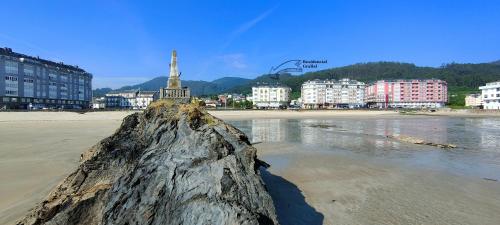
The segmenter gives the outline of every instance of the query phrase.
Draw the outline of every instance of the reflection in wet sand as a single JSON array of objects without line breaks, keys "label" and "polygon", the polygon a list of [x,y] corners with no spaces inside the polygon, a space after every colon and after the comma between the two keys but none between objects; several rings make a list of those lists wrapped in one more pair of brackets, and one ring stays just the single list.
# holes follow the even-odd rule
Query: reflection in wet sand
[{"label": "reflection in wet sand", "polygon": [[[233,124],[247,134],[253,142],[278,142],[293,143],[303,146],[305,151],[316,150],[322,150],[338,152],[348,152],[365,156],[377,156],[377,159],[395,159],[409,165],[428,167],[446,170],[471,175],[491,177],[493,173],[498,172],[494,177],[500,180],[500,140],[500,118],[455,118],[445,117],[409,118],[388,118],[366,119],[349,118],[323,119],[263,119],[243,121],[232,121]],[[387,136],[402,135],[414,137],[435,143],[449,143],[459,146],[451,151],[441,150],[434,147],[401,142],[387,137]]]}]

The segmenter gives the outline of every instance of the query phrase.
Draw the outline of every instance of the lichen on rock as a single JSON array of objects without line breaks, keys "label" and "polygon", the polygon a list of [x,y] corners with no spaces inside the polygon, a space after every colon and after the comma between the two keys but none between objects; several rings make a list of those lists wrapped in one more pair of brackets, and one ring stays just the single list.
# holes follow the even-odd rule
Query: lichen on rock
[{"label": "lichen on rock", "polygon": [[192,104],[179,104],[160,100],[141,113],[136,113],[126,117],[117,131],[111,136],[104,139],[82,154],[80,166],[50,193],[47,199],[35,207],[27,216],[20,220],[17,224],[205,224],[278,224],[272,200],[265,188],[257,170],[260,161],[256,157],[256,150],[241,131],[208,114],[203,108]]}]

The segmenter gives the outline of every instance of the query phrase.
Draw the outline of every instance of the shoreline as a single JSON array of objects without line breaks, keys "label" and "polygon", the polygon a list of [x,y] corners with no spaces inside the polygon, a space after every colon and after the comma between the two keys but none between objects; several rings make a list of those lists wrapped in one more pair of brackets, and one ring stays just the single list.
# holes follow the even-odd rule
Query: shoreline
[{"label": "shoreline", "polygon": [[[466,110],[452,110],[446,111],[442,110],[434,112],[416,111],[406,112],[402,111],[378,110],[214,110],[206,109],[210,114],[224,120],[266,119],[324,119],[340,117],[373,118],[404,118],[427,117],[435,116],[444,117],[485,118],[500,118],[500,112],[492,112],[488,111],[480,112],[473,112]],[[58,121],[96,121],[117,120],[122,120],[125,116],[142,111],[131,110],[127,111],[93,111],[84,113],[72,112],[52,112],[36,111],[16,112],[0,112],[0,122],[7,122]]]}]

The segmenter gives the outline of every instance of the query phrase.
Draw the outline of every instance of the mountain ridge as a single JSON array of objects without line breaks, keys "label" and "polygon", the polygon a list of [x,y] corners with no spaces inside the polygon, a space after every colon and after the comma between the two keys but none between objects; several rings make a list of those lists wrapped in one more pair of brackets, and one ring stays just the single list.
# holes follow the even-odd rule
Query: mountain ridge
[{"label": "mountain ridge", "polygon": [[[251,79],[242,78],[238,77],[224,77],[211,81],[181,80],[182,86],[186,86],[190,88],[191,94],[195,96],[206,95],[210,95],[217,94],[226,90],[234,87],[238,85],[242,85],[251,80]],[[116,89],[107,88],[103,88],[93,89],[94,97],[101,97],[110,92],[111,91],[122,91],[127,90],[138,89],[146,91],[156,91],[166,86],[167,85],[168,77],[166,76],[160,76],[154,78],[150,80],[139,84],[133,85],[124,86],[120,88]]]},{"label": "mountain ridge", "polygon": [[[372,62],[358,63],[341,67],[337,67],[295,75],[286,74],[279,77],[279,83],[292,87],[292,98],[296,98],[300,97],[300,87],[304,81],[316,79],[334,79],[349,78],[368,83],[378,80],[385,79],[426,79],[433,78],[445,80],[448,84],[451,104],[463,105],[463,99],[466,93],[478,92],[478,87],[492,81],[500,80],[500,61],[474,64],[472,63],[454,63],[444,64],[438,67],[417,66],[413,63],[380,61],[378,62]],[[246,94],[251,92],[251,87],[259,83],[276,83],[275,75],[264,74],[253,79],[249,79],[236,77],[224,77],[210,82],[206,81],[182,81],[184,86],[190,87],[193,95],[197,96],[202,95],[212,95],[226,92],[229,93],[241,93]],[[167,77],[159,77],[163,80],[152,80],[144,83],[152,82],[157,84],[153,90],[157,90],[166,85]],[[121,90],[132,87],[142,87],[143,91],[147,85],[137,85],[124,87],[117,90]]]}]

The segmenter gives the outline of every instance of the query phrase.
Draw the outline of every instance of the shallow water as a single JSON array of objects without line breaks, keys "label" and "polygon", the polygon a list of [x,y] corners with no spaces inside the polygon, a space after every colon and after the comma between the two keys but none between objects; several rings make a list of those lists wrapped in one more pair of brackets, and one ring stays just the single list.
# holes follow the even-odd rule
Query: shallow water
[{"label": "shallow water", "polygon": [[[260,119],[229,122],[247,134],[252,142],[280,142],[292,144],[305,151],[328,151],[337,154],[347,154],[356,157],[362,157],[385,163],[400,163],[406,166],[440,170],[462,175],[500,180],[500,118],[417,117],[411,118],[380,118],[374,119],[350,118],[320,119]],[[429,142],[455,144],[457,148],[447,150],[434,147],[405,143],[386,137],[390,135],[403,135],[421,138]]]}]

